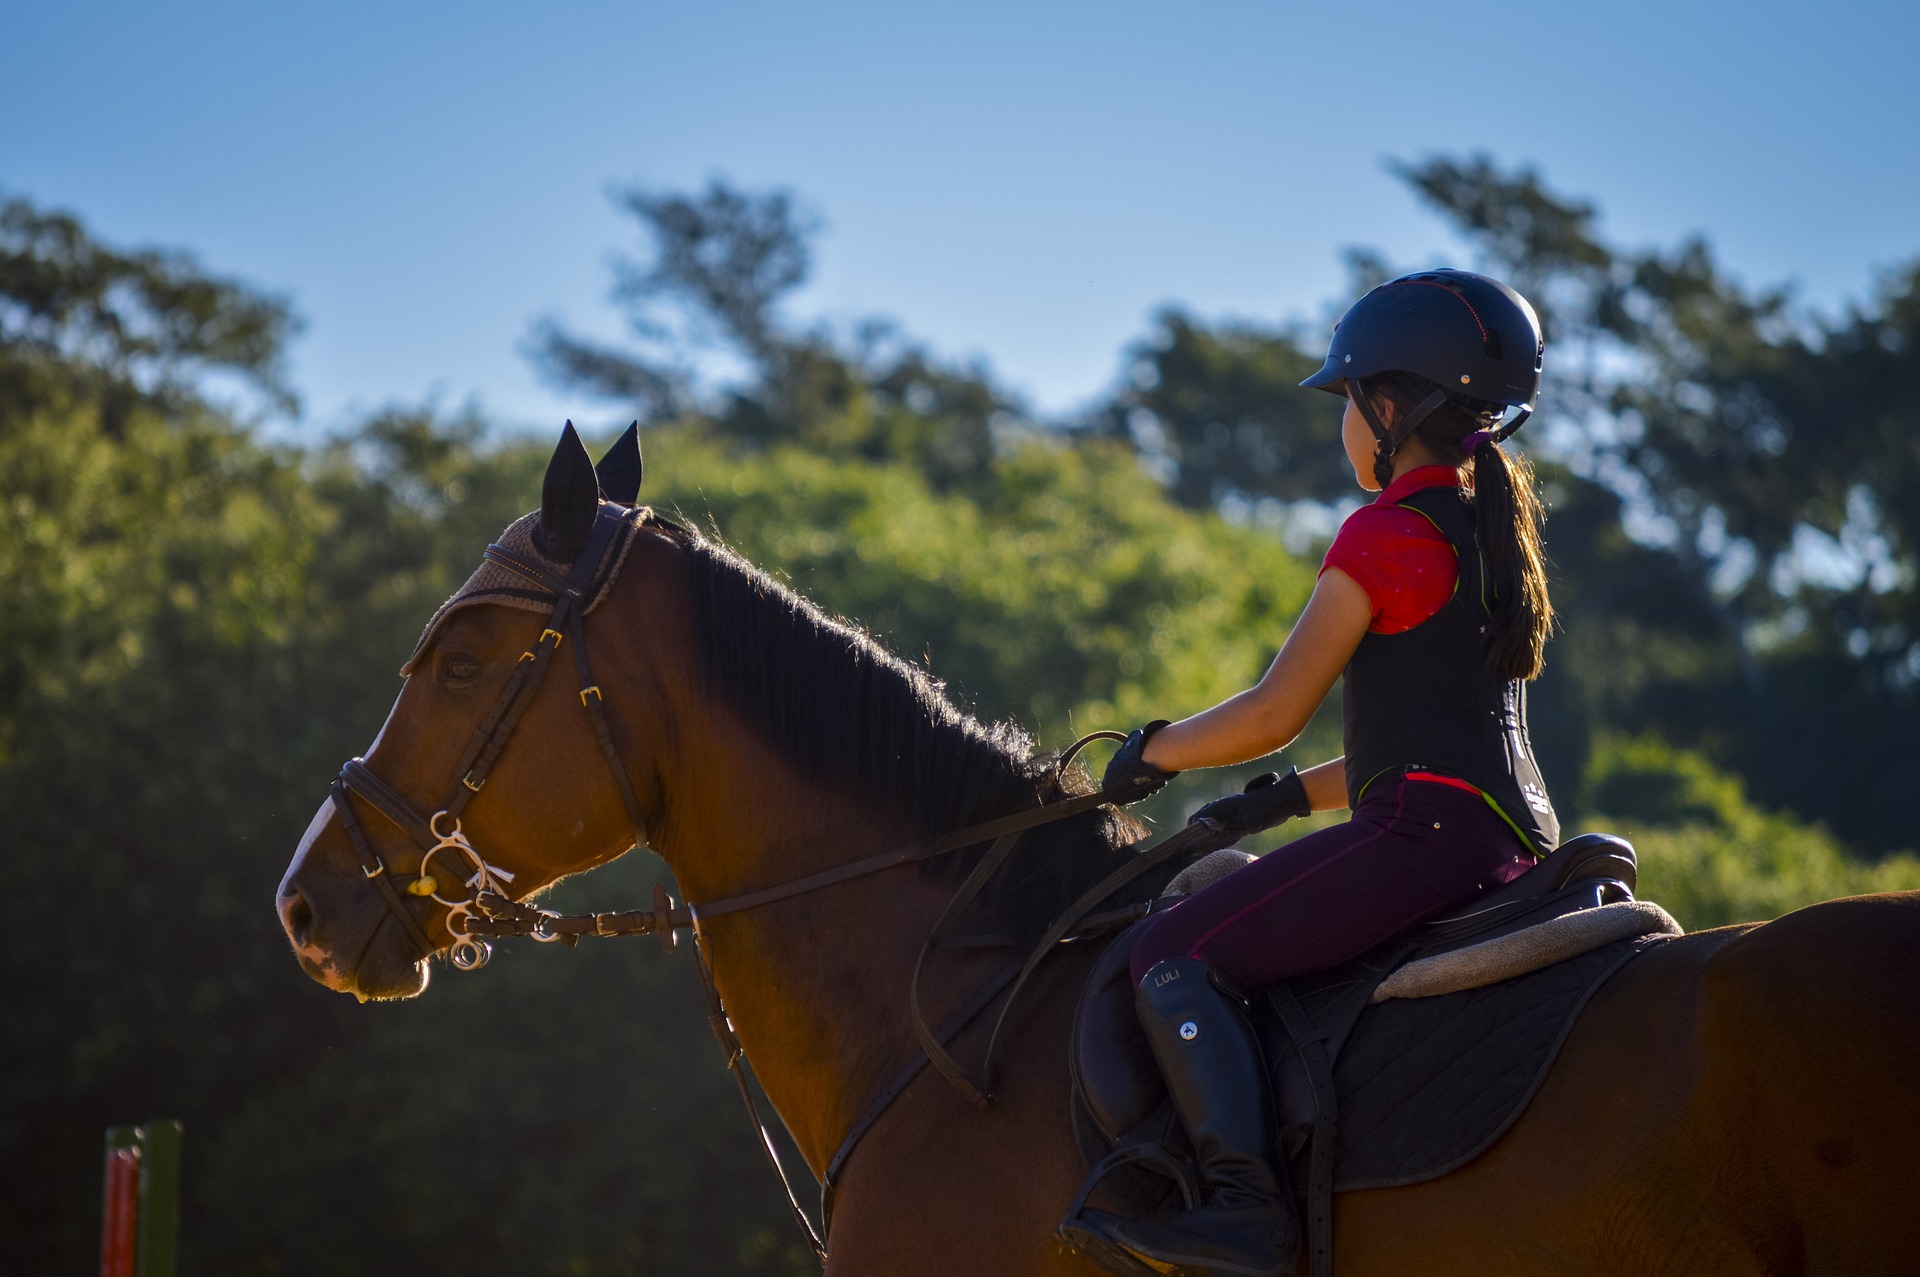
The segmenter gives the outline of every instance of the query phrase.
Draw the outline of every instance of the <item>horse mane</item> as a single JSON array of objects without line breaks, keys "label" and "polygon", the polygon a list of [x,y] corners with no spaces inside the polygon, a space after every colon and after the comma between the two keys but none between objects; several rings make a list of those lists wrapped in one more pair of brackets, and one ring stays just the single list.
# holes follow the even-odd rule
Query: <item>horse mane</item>
[{"label": "horse mane", "polygon": [[[925,837],[1033,806],[1044,798],[1091,792],[1091,781],[1077,766],[1055,781],[1051,757],[1037,752],[1031,737],[1014,722],[983,723],[952,704],[942,680],[893,654],[855,624],[836,618],[722,545],[697,533],[678,530],[685,551],[701,665],[710,693],[729,705],[791,763],[815,780],[899,811]],[[1034,830],[981,898],[980,909],[1017,936],[1037,934],[1063,906],[1120,863],[1144,828],[1125,815],[1103,808]],[[956,881],[980,854],[969,852],[927,860],[919,870],[942,881]]]}]

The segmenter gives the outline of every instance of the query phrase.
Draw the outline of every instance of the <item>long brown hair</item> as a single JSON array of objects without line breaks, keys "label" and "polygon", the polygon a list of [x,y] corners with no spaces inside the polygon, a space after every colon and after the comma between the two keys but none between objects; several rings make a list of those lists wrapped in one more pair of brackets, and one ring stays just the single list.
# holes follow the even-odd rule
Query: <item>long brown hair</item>
[{"label": "long brown hair", "polygon": [[[1471,459],[1470,481],[1478,538],[1485,555],[1492,593],[1491,618],[1484,632],[1484,648],[1489,666],[1507,679],[1536,679],[1544,666],[1544,647],[1556,618],[1549,598],[1541,531],[1544,514],[1531,464],[1523,454],[1507,451],[1490,440],[1480,441],[1470,459],[1463,445],[1470,434],[1496,426],[1504,410],[1500,404],[1450,394],[1412,433],[1444,463],[1463,468]],[[1431,394],[1436,384],[1418,375],[1395,371],[1350,384],[1371,397],[1389,429]]]}]

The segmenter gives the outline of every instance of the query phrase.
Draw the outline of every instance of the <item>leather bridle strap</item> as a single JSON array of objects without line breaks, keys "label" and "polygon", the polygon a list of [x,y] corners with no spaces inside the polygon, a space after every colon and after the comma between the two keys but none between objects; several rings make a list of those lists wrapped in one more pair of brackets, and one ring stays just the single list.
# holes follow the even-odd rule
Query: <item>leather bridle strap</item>
[{"label": "leather bridle strap", "polygon": [[608,503],[601,507],[586,544],[565,579],[496,545],[488,546],[485,557],[553,592],[554,607],[536,643],[520,657],[488,713],[476,727],[462,753],[441,809],[430,817],[372,772],[360,757],[347,762],[331,788],[332,801],[360,861],[364,875],[374,883],[391,912],[399,918],[424,959],[438,951],[392,885],[392,873],[375,850],[351,807],[351,795],[361,796],[410,837],[426,854],[442,843],[437,820],[455,821],[467,803],[481,790],[570,630],[575,638],[577,667],[582,679],[581,700],[593,717],[597,736],[613,770],[636,833],[636,845],[644,838],[638,806],[605,718],[599,687],[593,685],[582,641],[582,620],[587,593],[617,536],[630,529],[631,510]]},{"label": "leather bridle strap", "polygon": [[580,700],[589,715],[597,740],[608,763],[633,831],[632,849],[646,844],[647,836],[639,802],[614,740],[601,689],[594,680],[589,663],[584,623],[574,628],[574,658],[580,682]]},{"label": "leather bridle strap", "polygon": [[920,975],[930,953],[936,947],[946,922],[969,904],[1009,855],[1017,834],[996,842],[952,899],[920,950],[909,987],[909,1021],[915,1037],[931,1064],[968,1100],[983,1110],[992,1105],[1001,1032],[1022,988],[1046,956],[1102,902],[1150,870],[1183,853],[1198,854],[1226,845],[1225,835],[1205,824],[1190,824],[1145,851],[1130,855],[1117,869],[1087,889],[1059,915],[1030,949],[1011,980],[1011,990],[993,1023],[977,1078],[965,1072],[926,1023],[919,1001]]},{"label": "leather bridle strap", "polygon": [[[821,1177],[821,1213],[823,1222],[830,1222],[834,1195],[841,1171],[854,1149],[869,1130],[892,1105],[934,1057],[922,1050],[897,1072],[850,1126]],[[1019,976],[1020,964],[1009,963],[975,992],[967,1003],[940,1027],[935,1039],[944,1046],[991,1004]]]},{"label": "leather bridle strap", "polygon": [[363,874],[380,892],[391,913],[399,919],[423,957],[432,955],[436,949],[417,919],[406,909],[395,888],[387,867],[372,846],[352,809],[345,779],[336,778],[330,789],[332,802],[360,862]]},{"label": "leather bridle strap", "polygon": [[688,903],[684,908],[686,921],[677,919],[682,910],[674,910],[674,926],[687,926],[693,922],[761,906],[894,867],[936,857],[1065,819],[1115,800],[1113,796],[1100,791],[1036,807],[953,831],[924,843],[916,843],[772,887],[702,904]]},{"label": "leather bridle strap", "polygon": [[1128,857],[1116,870],[1087,889],[1059,915],[1029,951],[994,1022],[982,1060],[980,1088],[990,1096],[996,1080],[998,1048],[1008,1016],[1027,980],[1057,945],[1078,929],[1101,903],[1152,870],[1182,855],[1194,858],[1231,845],[1237,838],[1206,823],[1190,823],[1153,846]]},{"label": "leather bridle strap", "polygon": [[571,936],[645,935],[664,930],[692,928],[699,921],[763,906],[899,866],[937,857],[1070,817],[1116,800],[1103,791],[1058,801],[960,829],[925,842],[918,842],[781,884],[708,902],[647,910],[578,915],[554,915],[494,894],[483,895],[475,902],[489,916],[469,920],[470,934],[496,937],[522,935]]},{"label": "leather bridle strap", "polygon": [[960,1066],[929,1026],[922,1008],[920,996],[921,977],[928,958],[950,919],[965,909],[998,871],[1021,838],[1021,832],[1010,832],[995,840],[950,900],[921,946],[909,983],[909,1022],[916,1041],[927,1058],[950,1084],[977,1107],[984,1109],[991,1106],[991,1097]]},{"label": "leather bridle strap", "polygon": [[436,841],[429,828],[428,817],[366,767],[363,758],[356,757],[344,764],[334,787],[348,791],[364,800],[411,837],[423,850],[430,849]]},{"label": "leather bridle strap", "polygon": [[555,604],[546,627],[531,650],[523,653],[492,712],[479,724],[454,774],[457,778],[442,809],[454,817],[483,785],[533,698],[552,658],[570,632],[578,645],[587,592],[616,534],[626,525],[629,512],[618,506],[601,509],[587,542],[564,580],[538,565],[529,564],[498,545],[488,545],[484,557],[555,592]]},{"label": "leather bridle strap", "polygon": [[822,1234],[825,1230],[825,1211],[822,1228],[817,1229],[800,1204],[798,1196],[770,1130],[761,1117],[748,1075],[750,1065],[724,1007],[703,947],[695,936],[695,961],[708,1007],[709,1023],[757,1136],[763,1153],[783,1188],[792,1216],[823,1269],[827,1266],[828,1253]]},{"label": "leather bridle strap", "polygon": [[[1010,963],[978,989],[965,1005],[935,1033],[928,1033],[916,1002],[910,1002],[913,1028],[922,1050],[902,1068],[849,1127],[822,1178],[822,1218],[828,1222],[839,1174],[861,1140],[926,1065],[932,1064],[968,1098],[991,1103],[1000,1033],[1026,982],[1047,955],[1066,939],[1091,934],[1119,925],[1129,925],[1152,910],[1151,902],[1098,914],[1091,912],[1096,906],[1148,872],[1182,855],[1194,857],[1228,843],[1225,835],[1205,824],[1190,824],[1153,847],[1130,856],[1120,867],[1081,894],[1054,922],[1020,962]],[[1004,993],[1005,997],[990,1031],[979,1082],[964,1074],[945,1045]],[[926,946],[932,948],[939,933],[937,925]]]}]

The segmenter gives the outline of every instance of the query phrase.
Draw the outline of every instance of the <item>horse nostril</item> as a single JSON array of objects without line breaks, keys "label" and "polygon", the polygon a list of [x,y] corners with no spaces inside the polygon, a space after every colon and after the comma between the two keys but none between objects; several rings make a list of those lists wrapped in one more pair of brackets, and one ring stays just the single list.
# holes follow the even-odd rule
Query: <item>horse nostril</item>
[{"label": "horse nostril", "polygon": [[303,894],[296,889],[290,889],[281,899],[281,914],[285,930],[295,946],[304,948],[307,944],[308,934],[313,922],[313,911]]}]

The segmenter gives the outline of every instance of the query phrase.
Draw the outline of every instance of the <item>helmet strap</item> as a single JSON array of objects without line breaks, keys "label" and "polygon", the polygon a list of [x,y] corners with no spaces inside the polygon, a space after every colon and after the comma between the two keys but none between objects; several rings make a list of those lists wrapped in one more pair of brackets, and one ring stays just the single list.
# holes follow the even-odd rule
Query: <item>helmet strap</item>
[{"label": "helmet strap", "polygon": [[1494,433],[1494,442],[1501,442],[1513,436],[1529,419],[1532,414],[1531,407],[1522,407],[1514,418],[1497,429]]},{"label": "helmet strap", "polygon": [[1447,401],[1448,392],[1443,389],[1436,388],[1415,407],[1396,427],[1393,433],[1393,443],[1396,451],[1429,415]]},{"label": "helmet strap", "polygon": [[1417,405],[1390,432],[1381,420],[1362,381],[1353,378],[1349,384],[1357,393],[1349,394],[1375,437],[1376,447],[1373,465],[1374,476],[1383,489],[1391,482],[1394,457],[1398,450],[1427,417],[1448,399],[1445,389],[1436,388]]},{"label": "helmet strap", "polygon": [[1381,420],[1361,379],[1353,378],[1348,381],[1349,397],[1358,409],[1374,436],[1376,444],[1373,462],[1373,475],[1383,490],[1391,481],[1392,463],[1394,448],[1392,436]]}]

